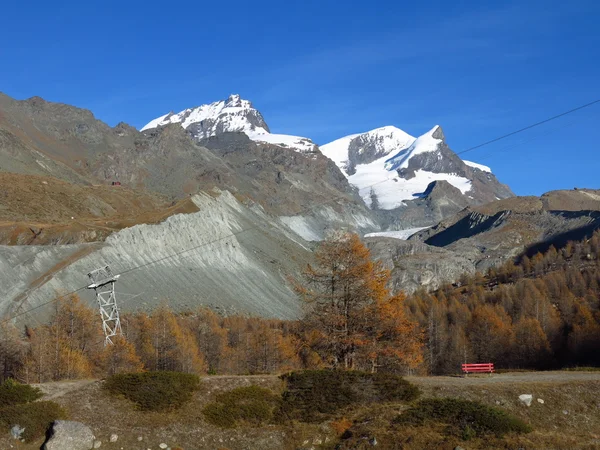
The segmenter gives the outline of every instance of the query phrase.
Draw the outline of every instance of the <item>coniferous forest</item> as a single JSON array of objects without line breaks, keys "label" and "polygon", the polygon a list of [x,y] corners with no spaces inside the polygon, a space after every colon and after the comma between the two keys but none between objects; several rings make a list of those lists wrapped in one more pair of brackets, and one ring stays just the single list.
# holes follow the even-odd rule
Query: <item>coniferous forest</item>
[{"label": "coniferous forest", "polygon": [[373,372],[436,374],[456,374],[462,362],[492,362],[500,369],[533,369],[538,370],[600,365],[600,240],[600,232],[596,232],[591,238],[521,259],[473,276],[466,276],[433,292],[420,291],[409,296],[388,290],[390,273],[370,257],[368,250],[356,235],[341,234],[324,241],[316,252],[316,262],[291,281],[305,306],[305,314],[300,320],[291,321],[240,316],[222,316],[208,309],[174,313],[166,304],[151,313],[124,313],[121,320],[124,336],[105,348],[97,310],[74,295],[58,298],[54,303],[50,321],[20,328],[7,322],[0,325],[0,379],[13,378],[29,383],[102,376],[123,372],[166,370],[202,374],[246,374],[279,373],[294,369],[330,367],[347,370],[355,369]]}]

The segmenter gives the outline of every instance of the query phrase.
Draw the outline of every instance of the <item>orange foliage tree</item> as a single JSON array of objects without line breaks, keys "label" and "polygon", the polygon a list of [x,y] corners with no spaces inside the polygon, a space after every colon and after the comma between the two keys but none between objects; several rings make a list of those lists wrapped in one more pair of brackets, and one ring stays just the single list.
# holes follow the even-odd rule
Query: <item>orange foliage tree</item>
[{"label": "orange foliage tree", "polygon": [[415,326],[404,314],[404,296],[392,297],[387,287],[390,280],[390,272],[379,263],[372,260],[368,249],[356,234],[344,233],[335,235],[322,242],[316,252],[316,266],[308,265],[304,273],[304,283],[295,283],[296,290],[307,304],[307,310],[304,321],[314,348],[324,361],[335,368],[352,369],[368,369],[375,371],[383,359],[394,359],[408,366],[414,366],[420,362],[420,335]]},{"label": "orange foliage tree", "polygon": [[112,338],[113,345],[106,346],[100,355],[97,362],[98,368],[102,374],[109,375],[124,373],[140,372],[143,368],[143,364],[140,358],[136,353],[134,345],[128,341],[122,336],[116,336]]}]

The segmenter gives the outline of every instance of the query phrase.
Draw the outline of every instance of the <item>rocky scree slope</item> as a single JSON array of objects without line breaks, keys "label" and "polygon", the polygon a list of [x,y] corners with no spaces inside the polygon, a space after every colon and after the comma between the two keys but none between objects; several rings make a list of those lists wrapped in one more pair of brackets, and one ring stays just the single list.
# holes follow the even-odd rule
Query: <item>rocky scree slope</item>
[{"label": "rocky scree slope", "polygon": [[544,251],[551,245],[558,247],[565,245],[568,240],[578,240],[587,236],[600,227],[600,191],[583,189],[570,191],[551,191],[539,197],[516,197],[489,203],[478,207],[468,207],[452,217],[442,221],[433,227],[418,232],[409,238],[410,241],[419,242],[451,251],[455,254],[471,260],[478,269],[482,270],[525,254],[531,256],[538,251]]},{"label": "rocky scree slope", "polygon": [[[0,237],[5,246],[0,246],[0,289],[3,293],[0,314],[14,314],[42,304],[63,293],[82,287],[90,270],[110,263],[116,274],[141,266],[120,279],[119,290],[125,297],[124,310],[151,308],[166,300],[178,310],[204,305],[226,312],[240,312],[272,317],[297,317],[300,304],[287,283],[288,275],[296,275],[311,258],[310,241],[322,239],[328,230],[344,228],[367,231],[379,229],[367,209],[335,164],[319,153],[300,152],[266,142],[255,142],[242,133],[225,133],[203,139],[203,146],[177,123],[141,132],[123,123],[112,128],[97,119],[88,111],[35,98],[20,101],[0,96],[0,182],[5,187],[0,208]],[[40,320],[46,308],[40,308],[35,318],[25,315],[22,320]],[[122,186],[107,186],[112,180],[122,182]],[[80,293],[91,302],[91,294],[85,290]]]},{"label": "rocky scree slope", "polygon": [[[175,310],[188,310],[204,305],[225,313],[246,313],[267,317],[294,318],[300,314],[300,304],[287,283],[288,275],[296,276],[313,256],[306,243],[281,220],[275,220],[256,204],[244,204],[227,191],[191,196],[198,212],[174,215],[157,224],[139,224],[113,233],[103,242],[63,245],[0,246],[0,289],[3,293],[0,303],[0,316],[16,314],[39,306],[56,297],[57,293],[72,291],[86,285],[88,271],[110,264],[114,273],[123,273],[117,285],[121,309],[126,311],[151,309],[166,301]],[[35,310],[35,320],[40,320],[52,313],[52,304]],[[92,303],[94,297],[87,289],[78,293]],[[18,319],[26,323],[34,319],[27,314]]]},{"label": "rocky scree slope", "polygon": [[525,255],[532,256],[539,251],[544,252],[552,245],[559,249],[571,240],[580,240],[589,236],[600,227],[600,191],[584,189],[569,191],[553,191],[538,197],[513,197],[488,203],[481,206],[468,206],[453,216],[431,227],[373,233],[367,234],[365,240],[375,258],[382,261],[392,274],[392,281],[394,288],[412,292],[420,288],[436,289],[445,283],[457,281],[463,273],[470,274],[520,258]]}]

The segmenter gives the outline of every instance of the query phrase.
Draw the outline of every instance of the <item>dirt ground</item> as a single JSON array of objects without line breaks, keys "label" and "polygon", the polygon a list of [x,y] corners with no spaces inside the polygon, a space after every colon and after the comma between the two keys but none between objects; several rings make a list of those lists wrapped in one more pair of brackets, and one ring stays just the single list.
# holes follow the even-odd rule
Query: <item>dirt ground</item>
[{"label": "dirt ground", "polygon": [[[535,432],[522,436],[509,436],[504,439],[462,441],[439,434],[434,430],[412,429],[390,431],[385,428],[393,417],[404,409],[404,405],[381,405],[344,412],[354,422],[364,421],[365,413],[375,416],[373,422],[379,442],[378,448],[397,448],[408,449],[435,448],[453,450],[457,445],[467,450],[476,448],[569,449],[600,449],[600,372],[519,372],[490,375],[476,375],[465,377],[406,377],[423,391],[423,397],[457,397],[478,401],[507,410],[533,426]],[[202,379],[202,388],[191,402],[177,412],[151,413],[136,411],[128,401],[111,397],[101,389],[102,380],[83,380],[49,383],[38,385],[45,394],[44,399],[56,401],[68,410],[71,419],[88,424],[102,443],[101,449],[157,450],[162,442],[171,448],[194,449],[313,449],[330,448],[337,437],[328,424],[296,424],[289,426],[269,426],[223,430],[206,423],[200,411],[219,392],[253,384],[279,391],[283,389],[282,381],[275,375],[253,376],[210,376]],[[17,448],[14,442],[3,436],[0,440],[0,449]],[[531,394],[534,398],[531,406],[524,405],[518,398],[520,394]],[[42,441],[17,447],[24,449],[39,449]],[[115,444],[108,441],[111,433],[120,436]],[[375,427],[377,421],[386,426]]]},{"label": "dirt ground", "polygon": [[549,371],[545,372],[514,372],[488,375],[484,374],[461,376],[410,377],[410,376],[404,378],[422,387],[433,386],[451,385],[456,386],[484,386],[489,384],[516,383],[563,383],[587,381],[600,381],[600,371],[579,371]]}]

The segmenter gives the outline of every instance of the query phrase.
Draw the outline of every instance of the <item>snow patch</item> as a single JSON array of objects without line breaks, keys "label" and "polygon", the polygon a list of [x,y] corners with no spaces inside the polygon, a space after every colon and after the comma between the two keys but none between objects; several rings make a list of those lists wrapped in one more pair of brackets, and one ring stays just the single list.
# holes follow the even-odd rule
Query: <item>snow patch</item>
[{"label": "snow patch", "polygon": [[420,170],[415,171],[415,176],[408,180],[402,178],[394,171],[387,170],[387,155],[369,164],[357,165],[355,174],[348,177],[349,182],[357,187],[360,195],[368,206],[372,208],[372,193],[376,194],[379,208],[386,210],[394,209],[403,205],[405,200],[411,200],[416,198],[425,191],[427,187],[432,181],[445,180],[457,188],[464,194],[471,189],[471,181],[466,178],[454,174],[436,173]]},{"label": "snow patch", "polygon": [[492,173],[490,167],[470,161],[464,160],[463,161],[467,166],[478,169],[484,172],[491,173]]},{"label": "snow patch", "polygon": [[296,136],[267,133],[261,133],[254,131],[255,132],[246,133],[251,140],[268,143],[285,147],[288,147],[294,150],[299,150],[305,153],[311,152],[316,150],[316,146],[310,139]]},{"label": "snow patch", "polygon": [[397,239],[404,240],[408,239],[409,237],[422,230],[429,228],[430,227],[418,227],[416,228],[405,229],[403,230],[391,231],[377,232],[365,234],[364,237],[388,237]]},{"label": "snow patch", "polygon": [[348,152],[351,141],[361,134],[355,134],[353,135],[347,136],[336,140],[328,144],[326,144],[320,147],[321,152],[330,159],[341,169],[343,174],[347,176],[348,156]]}]

